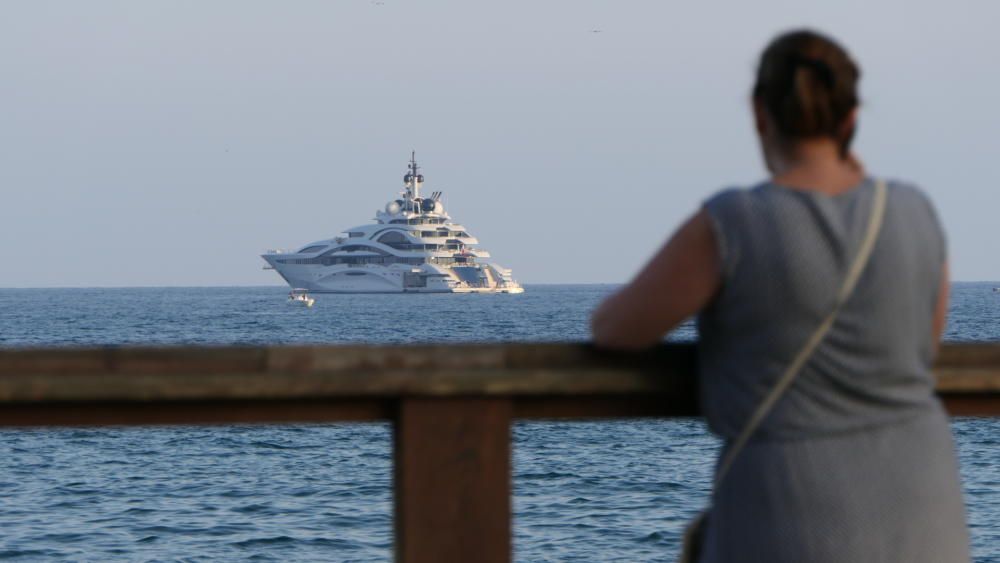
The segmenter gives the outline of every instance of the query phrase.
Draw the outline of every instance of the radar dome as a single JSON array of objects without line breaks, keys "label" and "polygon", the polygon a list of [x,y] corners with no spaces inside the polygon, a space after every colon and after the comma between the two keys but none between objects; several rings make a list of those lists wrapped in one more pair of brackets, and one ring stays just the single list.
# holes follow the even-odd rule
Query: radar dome
[{"label": "radar dome", "polygon": [[400,212],[401,208],[400,204],[396,201],[392,201],[387,203],[385,207],[386,212],[390,214],[396,214]]},{"label": "radar dome", "polygon": [[434,212],[440,214],[444,212],[444,208],[443,204],[439,201],[435,201]]},{"label": "radar dome", "polygon": [[421,210],[426,213],[434,212],[437,204],[434,200],[428,199],[423,199],[420,203]]}]

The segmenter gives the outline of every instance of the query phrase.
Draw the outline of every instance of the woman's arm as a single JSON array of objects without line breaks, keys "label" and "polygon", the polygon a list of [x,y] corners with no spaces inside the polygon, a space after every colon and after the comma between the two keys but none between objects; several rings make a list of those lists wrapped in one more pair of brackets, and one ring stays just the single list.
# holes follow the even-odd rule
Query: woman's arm
[{"label": "woman's arm", "polygon": [[950,286],[950,275],[949,266],[946,261],[942,267],[941,280],[938,295],[938,300],[935,309],[935,313],[932,326],[932,334],[934,349],[934,355],[936,356],[946,325],[946,320],[948,309]]},{"label": "woman's arm", "polygon": [[630,283],[604,301],[592,315],[591,326],[594,343],[601,347],[619,349],[640,349],[656,344],[671,329],[706,306],[721,286],[720,266],[715,236],[706,212],[701,210],[688,220],[668,241]]}]

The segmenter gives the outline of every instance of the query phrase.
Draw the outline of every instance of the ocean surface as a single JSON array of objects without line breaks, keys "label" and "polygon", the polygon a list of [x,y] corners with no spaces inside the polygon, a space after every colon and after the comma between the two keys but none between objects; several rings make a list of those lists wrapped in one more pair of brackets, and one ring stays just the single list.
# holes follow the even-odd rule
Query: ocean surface
[{"label": "ocean surface", "polygon": [[[0,430],[0,559],[36,561],[391,561],[390,429],[384,424],[327,424],[313,425]],[[282,287],[69,289],[0,289],[0,347],[177,344],[391,343],[458,341],[585,341],[588,313],[613,286],[529,286],[523,295],[318,295],[314,309],[288,306]],[[515,553],[516,561],[674,561],[683,523],[706,502],[711,467],[718,444],[699,420],[628,420],[624,421],[520,423],[514,427]],[[976,562],[1000,561],[1000,419],[954,419]],[[1000,341],[1000,295],[990,289],[999,283],[959,283],[954,286],[948,341]],[[670,336],[682,340],[695,337],[689,323]]]}]

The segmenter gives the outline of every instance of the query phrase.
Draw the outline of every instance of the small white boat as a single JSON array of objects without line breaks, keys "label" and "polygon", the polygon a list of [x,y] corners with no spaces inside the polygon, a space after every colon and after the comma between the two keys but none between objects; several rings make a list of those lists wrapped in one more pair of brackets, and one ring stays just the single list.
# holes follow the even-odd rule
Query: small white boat
[{"label": "small white boat", "polygon": [[315,303],[315,299],[309,296],[307,289],[295,288],[289,293],[288,300],[289,303],[300,304],[311,308]]},{"label": "small white boat", "polygon": [[998,293],[1000,293],[1000,287],[994,287],[993,290],[993,292]]}]

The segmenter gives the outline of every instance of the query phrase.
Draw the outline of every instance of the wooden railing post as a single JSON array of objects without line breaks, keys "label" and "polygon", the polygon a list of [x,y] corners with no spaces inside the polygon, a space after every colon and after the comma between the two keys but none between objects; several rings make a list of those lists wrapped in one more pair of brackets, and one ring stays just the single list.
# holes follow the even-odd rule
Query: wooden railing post
[{"label": "wooden railing post", "polygon": [[511,561],[511,465],[510,426],[512,409],[510,398],[455,397],[443,398],[412,397],[400,399],[394,429],[395,529],[396,561],[406,563],[437,563],[452,562],[505,563]]}]

